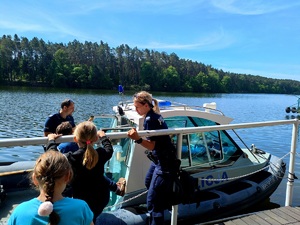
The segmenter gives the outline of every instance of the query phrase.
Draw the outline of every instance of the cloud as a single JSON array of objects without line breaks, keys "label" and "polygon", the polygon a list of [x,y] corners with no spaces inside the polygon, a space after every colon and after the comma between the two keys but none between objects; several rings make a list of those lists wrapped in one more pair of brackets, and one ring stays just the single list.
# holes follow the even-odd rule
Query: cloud
[{"label": "cloud", "polygon": [[287,1],[275,0],[270,1],[260,0],[249,0],[245,1],[241,0],[212,0],[211,2],[213,6],[219,9],[228,13],[246,15],[257,15],[269,13],[278,11],[300,5],[300,2]]},{"label": "cloud", "polygon": [[[21,36],[25,35],[28,37],[33,35],[41,38],[46,37],[46,41],[60,40],[64,37],[79,38],[82,40],[88,40],[87,33],[83,32],[76,28],[72,22],[70,24],[70,17],[65,15],[65,9],[64,9],[57,5],[52,5],[60,2],[49,2],[49,4],[42,2],[32,2],[24,0],[24,1],[18,3],[17,7],[15,3],[11,2],[5,5],[1,6],[0,13],[0,28],[2,31],[7,30],[11,33],[15,33]],[[50,36],[52,40],[47,40]],[[66,9],[67,12],[67,6]]]},{"label": "cloud", "polygon": [[185,40],[178,40],[179,43],[166,43],[155,41],[148,41],[148,44],[139,44],[138,47],[140,48],[144,48],[160,50],[187,50],[200,51],[198,50],[205,51],[212,51],[226,48],[234,43],[235,43],[236,39],[233,35],[226,32],[224,30],[221,26],[219,28],[210,32],[206,32],[206,34],[202,33],[201,34],[194,43],[183,43],[187,41]]},{"label": "cloud", "polygon": [[17,23],[16,23],[9,21],[5,21],[1,20],[0,23],[0,27],[4,29],[8,29],[13,30],[20,32],[29,31],[39,31],[44,30],[42,29],[44,28],[37,24],[30,24],[21,22]]}]

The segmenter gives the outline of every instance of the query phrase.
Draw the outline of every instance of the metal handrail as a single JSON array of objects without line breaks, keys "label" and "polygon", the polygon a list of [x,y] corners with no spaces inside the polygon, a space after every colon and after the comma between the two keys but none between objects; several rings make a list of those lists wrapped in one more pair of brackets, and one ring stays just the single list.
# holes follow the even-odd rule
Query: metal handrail
[{"label": "metal handrail", "polygon": [[[258,122],[246,123],[223,125],[219,125],[200,127],[175,128],[164,129],[158,130],[151,130],[139,131],[139,136],[143,137],[148,136],[155,136],[175,134],[188,134],[198,132],[207,132],[219,130],[227,130],[247,128],[251,128],[269,126],[273,126],[293,124],[298,124],[300,123],[298,119],[292,119],[290,120],[282,120],[274,121]],[[20,138],[0,139],[0,147],[20,146],[33,145],[42,145],[47,143],[47,137],[35,137],[31,138]],[[127,132],[111,132],[106,135],[112,139],[128,138]],[[56,143],[69,142],[73,141],[74,135],[64,135],[56,139]]]},{"label": "metal handrail", "polygon": [[[224,125],[220,125],[200,127],[176,128],[172,128],[160,130],[147,130],[138,132],[139,136],[143,137],[148,136],[155,136],[175,134],[180,135],[184,134],[188,134],[198,132],[206,132],[220,130],[227,130],[247,128],[251,128],[269,126],[287,125],[289,124],[293,125],[290,155],[290,159],[287,185],[285,206],[291,206],[292,202],[293,192],[294,178],[295,180],[294,173],[295,162],[296,148],[298,140],[297,135],[300,121],[297,119],[292,119],[290,120],[283,120],[273,121],[259,122],[245,123]],[[0,147],[20,146],[33,145],[42,145],[47,143],[47,137],[36,137],[32,138],[26,138],[4,139],[0,139]],[[114,139],[127,138],[127,132],[112,132],[106,134],[110,139]],[[56,140],[57,143],[68,142],[73,141],[73,135],[68,135],[60,137]],[[173,212],[172,218],[176,218],[177,214],[177,206],[173,206]],[[176,223],[176,221],[172,221],[172,225]]]}]

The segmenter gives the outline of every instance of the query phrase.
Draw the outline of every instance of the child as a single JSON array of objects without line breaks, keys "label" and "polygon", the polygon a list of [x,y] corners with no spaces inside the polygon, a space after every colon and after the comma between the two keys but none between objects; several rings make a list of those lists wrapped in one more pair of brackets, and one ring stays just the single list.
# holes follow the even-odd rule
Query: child
[{"label": "child", "polygon": [[[124,195],[124,189],[123,184],[118,182],[116,183],[104,176],[104,165],[112,156],[113,152],[113,148],[109,139],[105,135],[104,131],[98,131],[95,125],[88,120],[77,125],[74,134],[74,141],[78,144],[79,148],[76,152],[69,152],[65,154],[71,165],[74,171],[74,178],[71,184],[73,192],[73,197],[85,200],[88,204],[94,214],[94,220],[103,210],[109,201],[110,195],[110,191],[113,191],[120,195]],[[54,139],[60,136],[56,134],[48,134],[48,141],[47,149],[51,148],[51,145],[54,146]],[[103,147],[99,147],[95,150],[93,146],[99,139]]]},{"label": "child", "polygon": [[[72,135],[73,133],[73,128],[70,122],[68,121],[64,122],[62,122],[56,129],[56,134],[67,135]],[[66,153],[70,151],[74,152],[78,150],[79,148],[77,144],[78,143],[72,142],[62,142],[64,143],[60,143],[57,147],[58,150],[63,153]]]},{"label": "child", "polygon": [[[41,155],[37,160],[31,176],[33,184],[39,189],[40,193],[38,197],[22,203],[16,207],[8,221],[8,225],[22,224],[35,225],[57,225],[68,224],[68,225],[75,224],[73,225],[80,224],[93,225],[93,214],[86,202],[82,200],[65,197],[61,195],[68,182],[72,179],[73,173],[72,169],[66,157],[61,152],[50,150]],[[75,212],[81,212],[79,213],[73,213]]]}]

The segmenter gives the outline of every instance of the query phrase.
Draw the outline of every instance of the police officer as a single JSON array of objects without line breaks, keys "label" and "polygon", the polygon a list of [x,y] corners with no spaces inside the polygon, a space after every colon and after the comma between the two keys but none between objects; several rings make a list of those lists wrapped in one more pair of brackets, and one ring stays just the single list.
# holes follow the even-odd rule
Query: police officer
[{"label": "police officer", "polygon": [[[170,207],[170,188],[177,170],[176,165],[176,150],[171,141],[171,139],[168,135],[160,136],[154,136],[144,139],[139,136],[135,128],[128,131],[128,137],[136,141],[134,142],[148,149],[148,157],[152,162],[145,178],[145,184],[148,190],[147,199],[147,208],[150,214],[150,225],[159,225],[164,224],[164,210]],[[133,96],[134,105],[138,114],[144,117],[144,130],[150,130],[167,129],[168,127],[160,113],[158,103],[156,99],[153,99],[151,94],[145,91],[141,91]]]},{"label": "police officer", "polygon": [[49,116],[46,120],[45,122],[44,131],[44,136],[48,136],[48,134],[52,133],[56,133],[56,130],[57,126],[61,124],[62,122],[69,121],[74,129],[75,128],[75,124],[74,119],[72,115],[75,109],[75,103],[70,99],[65,99],[61,104],[61,108],[59,112]]}]

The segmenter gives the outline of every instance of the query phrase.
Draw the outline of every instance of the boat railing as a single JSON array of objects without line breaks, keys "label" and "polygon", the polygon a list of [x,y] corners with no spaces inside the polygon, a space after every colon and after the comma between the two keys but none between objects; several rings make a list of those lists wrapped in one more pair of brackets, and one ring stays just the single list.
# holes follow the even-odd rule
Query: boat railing
[{"label": "boat railing", "polygon": [[[270,126],[289,125],[293,125],[292,129],[291,148],[289,152],[290,156],[287,187],[286,191],[286,195],[285,206],[292,206],[293,188],[295,176],[294,175],[296,150],[296,146],[298,141],[298,128],[300,123],[298,119],[291,119],[289,120],[283,120],[273,121],[259,122],[245,123],[235,124],[219,125],[200,127],[174,128],[165,129],[161,130],[151,130],[139,131],[139,136],[143,137],[148,136],[172,135],[178,135],[180,136],[197,132],[207,132],[219,130],[230,130],[248,128],[252,128]],[[0,147],[22,146],[43,145],[47,144],[47,137],[35,137],[31,138],[18,138],[0,139]],[[127,132],[111,132],[106,134],[111,139],[115,139],[128,138]],[[68,142],[73,141],[73,135],[68,135],[60,137],[56,141],[57,143]],[[176,212],[171,215],[176,214],[177,207],[175,205],[173,209]],[[177,146],[179,149],[180,145]]]},{"label": "boat railing", "polygon": [[213,108],[201,106],[187,106],[189,105],[182,106],[178,106],[172,105],[170,106],[160,107],[161,110],[185,110],[183,111],[190,110],[201,111],[206,112],[222,115],[224,116],[224,113],[221,111]]},{"label": "boat railing", "polygon": [[171,106],[163,106],[159,108],[162,109],[171,109],[171,110],[175,108],[175,109],[192,110],[208,112],[223,115],[224,117],[224,113],[216,108],[216,104],[215,102],[209,103],[204,103],[203,106],[192,105],[188,105],[172,101],[172,102]]},{"label": "boat railing", "polygon": [[[224,117],[224,113],[216,108],[216,103],[212,102],[213,103],[204,103],[203,106],[191,105],[187,105],[185,104],[172,101],[173,102],[158,100],[160,110],[184,110],[184,111],[188,110],[192,110],[199,111],[208,112],[216,114],[223,115]],[[120,106],[125,110],[130,110],[130,111],[134,109],[133,102],[131,101],[127,101],[123,102],[120,102],[119,105]],[[166,102],[170,104],[162,104]]]}]

